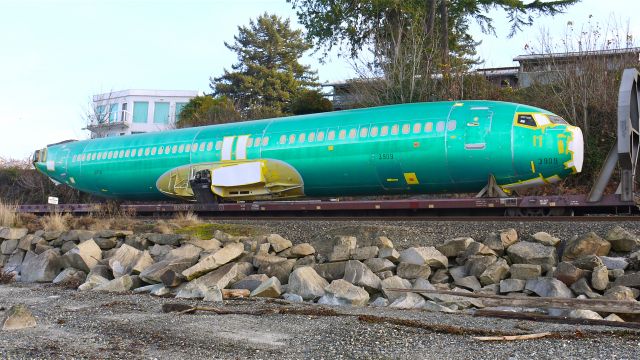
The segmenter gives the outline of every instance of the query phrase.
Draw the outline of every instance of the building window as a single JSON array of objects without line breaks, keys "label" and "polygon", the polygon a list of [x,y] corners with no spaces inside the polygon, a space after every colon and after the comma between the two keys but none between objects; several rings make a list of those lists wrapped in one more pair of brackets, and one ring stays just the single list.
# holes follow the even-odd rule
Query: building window
[{"label": "building window", "polygon": [[156,124],[168,124],[169,122],[169,103],[167,102],[155,102],[154,105],[154,121],[152,121]]},{"label": "building window", "polygon": [[147,123],[148,115],[148,102],[134,102],[133,115],[133,122],[136,123]]},{"label": "building window", "polygon": [[105,123],[107,119],[106,114],[106,106],[102,105],[100,105],[96,107],[95,112],[96,119],[98,124],[100,124]]},{"label": "building window", "polygon": [[118,119],[117,114],[118,116],[118,104],[116,103],[117,104],[112,104],[110,105],[109,114],[109,122],[111,122],[112,123],[117,121]]},{"label": "building window", "polygon": [[178,103],[178,101],[175,105],[175,122],[177,123],[180,119],[180,115],[184,107],[187,103]]}]

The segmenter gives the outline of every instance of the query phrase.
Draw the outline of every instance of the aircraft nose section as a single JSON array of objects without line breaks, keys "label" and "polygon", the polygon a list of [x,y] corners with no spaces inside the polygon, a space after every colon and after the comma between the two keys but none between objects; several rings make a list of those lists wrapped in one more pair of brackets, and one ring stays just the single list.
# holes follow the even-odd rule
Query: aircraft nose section
[{"label": "aircraft nose section", "polygon": [[569,167],[573,167],[576,173],[581,172],[583,164],[584,158],[584,140],[582,132],[580,128],[572,126],[567,129],[571,134],[571,137],[568,143],[568,149],[572,156],[572,158],[568,164]]}]

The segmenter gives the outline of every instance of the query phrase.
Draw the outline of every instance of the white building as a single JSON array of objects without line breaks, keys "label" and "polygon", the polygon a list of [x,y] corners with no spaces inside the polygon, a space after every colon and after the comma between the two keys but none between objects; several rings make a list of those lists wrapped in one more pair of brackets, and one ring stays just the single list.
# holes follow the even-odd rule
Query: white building
[{"label": "white building", "polygon": [[90,118],[87,130],[91,131],[91,138],[97,138],[160,131],[175,128],[175,124],[183,107],[192,98],[198,95],[198,91],[154,90],[125,90],[95,95],[93,97],[93,113]]}]

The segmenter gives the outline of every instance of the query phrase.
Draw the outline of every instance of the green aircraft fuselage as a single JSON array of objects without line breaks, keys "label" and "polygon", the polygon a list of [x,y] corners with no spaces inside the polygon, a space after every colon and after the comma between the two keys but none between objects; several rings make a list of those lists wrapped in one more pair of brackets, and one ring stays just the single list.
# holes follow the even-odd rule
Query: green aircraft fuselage
[{"label": "green aircraft fuselage", "polygon": [[209,169],[213,175],[211,191],[223,198],[241,200],[280,198],[303,196],[318,197],[352,195],[411,194],[454,192],[476,192],[484,187],[491,173],[505,190],[554,182],[582,169],[583,143],[581,131],[547,110],[519,104],[479,100],[452,102],[417,103],[243,122],[142,134],[62,143],[37,151],[33,160],[37,169],[55,180],[85,192],[107,197],[135,200],[162,200],[170,196],[194,201],[188,181],[196,169]]}]

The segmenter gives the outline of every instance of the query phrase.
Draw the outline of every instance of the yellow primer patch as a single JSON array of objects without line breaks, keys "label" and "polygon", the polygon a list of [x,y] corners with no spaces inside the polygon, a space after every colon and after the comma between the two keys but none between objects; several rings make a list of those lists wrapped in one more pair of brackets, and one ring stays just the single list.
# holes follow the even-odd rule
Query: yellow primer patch
[{"label": "yellow primer patch", "polygon": [[532,173],[535,173],[535,166],[534,161],[532,161],[530,162]]},{"label": "yellow primer patch", "polygon": [[412,185],[419,184],[419,182],[415,173],[411,172],[413,173],[404,173],[404,176],[407,183],[408,184]]},{"label": "yellow primer patch", "polygon": [[387,178],[386,181],[389,182],[398,182],[398,179],[396,178]]},{"label": "yellow primer patch", "polygon": [[459,107],[464,105],[464,103],[459,102],[457,103],[456,103],[452,106]]},{"label": "yellow primer patch", "polygon": [[564,141],[559,139],[558,142],[558,154],[563,154],[565,150],[564,147]]},{"label": "yellow primer patch", "polygon": [[334,146],[333,145],[329,145],[328,147],[328,151],[333,151],[334,150]]}]

